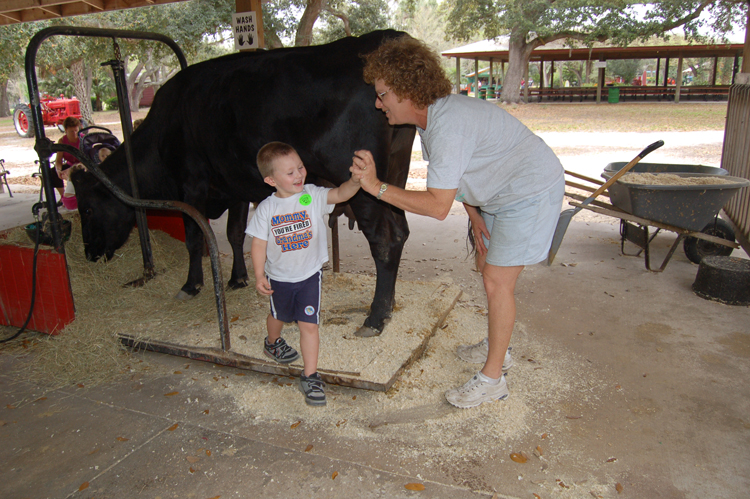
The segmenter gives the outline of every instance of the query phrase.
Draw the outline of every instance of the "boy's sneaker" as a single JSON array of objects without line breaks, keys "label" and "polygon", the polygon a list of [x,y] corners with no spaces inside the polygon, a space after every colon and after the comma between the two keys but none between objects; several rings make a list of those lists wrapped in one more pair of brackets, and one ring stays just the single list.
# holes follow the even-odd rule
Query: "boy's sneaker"
[{"label": "boy's sneaker", "polygon": [[482,380],[478,372],[469,381],[459,388],[449,390],[444,394],[448,402],[458,408],[470,408],[478,406],[483,403],[498,400],[503,400],[508,397],[509,393],[504,374],[497,385],[491,385],[489,382]]},{"label": "boy's sneaker", "polygon": [[319,373],[316,372],[309,376],[305,376],[303,372],[300,376],[300,381],[299,388],[305,395],[305,400],[308,405],[326,405],[325,389],[326,385],[320,377]]},{"label": "boy's sneaker", "polygon": [[291,363],[299,358],[298,352],[287,344],[283,338],[278,338],[272,345],[268,341],[268,337],[264,341],[264,353],[279,363]]},{"label": "boy's sneaker", "polygon": [[[486,361],[488,353],[488,339],[486,338],[476,344],[472,345],[462,345],[457,347],[457,356],[464,361],[472,363],[483,363]],[[510,353],[511,347],[509,347],[505,355],[502,370],[507,372],[513,365],[513,361]]]}]

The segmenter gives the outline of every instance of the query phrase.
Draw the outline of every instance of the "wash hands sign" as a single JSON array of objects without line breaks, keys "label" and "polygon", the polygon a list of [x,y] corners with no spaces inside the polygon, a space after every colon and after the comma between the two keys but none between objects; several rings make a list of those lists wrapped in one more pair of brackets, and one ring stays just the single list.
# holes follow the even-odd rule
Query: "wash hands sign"
[{"label": "wash hands sign", "polygon": [[256,13],[252,10],[251,12],[237,13],[233,13],[233,31],[235,43],[235,49],[240,50],[253,49],[258,48],[256,21]]}]

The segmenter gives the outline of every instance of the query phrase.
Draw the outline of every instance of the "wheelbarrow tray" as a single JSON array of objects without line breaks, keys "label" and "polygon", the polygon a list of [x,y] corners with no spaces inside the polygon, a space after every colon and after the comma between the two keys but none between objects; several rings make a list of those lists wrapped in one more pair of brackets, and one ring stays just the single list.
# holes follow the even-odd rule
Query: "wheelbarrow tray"
[{"label": "wheelbarrow tray", "polygon": [[[742,188],[750,185],[747,179],[725,175],[717,175],[694,173],[671,173],[683,177],[719,177],[730,183],[703,185],[648,185],[628,183],[625,176],[609,187],[609,195],[612,204],[623,211],[642,218],[700,232],[718,213],[725,204]],[[601,175],[606,179],[611,178],[615,172],[605,172]]]},{"label": "wheelbarrow tray", "polygon": [[[728,171],[722,168],[701,165],[687,164],[653,163],[640,162],[630,169],[630,173],[694,173],[720,175],[728,175]],[[625,166],[628,162],[611,162],[604,168],[604,172],[617,172]]]}]

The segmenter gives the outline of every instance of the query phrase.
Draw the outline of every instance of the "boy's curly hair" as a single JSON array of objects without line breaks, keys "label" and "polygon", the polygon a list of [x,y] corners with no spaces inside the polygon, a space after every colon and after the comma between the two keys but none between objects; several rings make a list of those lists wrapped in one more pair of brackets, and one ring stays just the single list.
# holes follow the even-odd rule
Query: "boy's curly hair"
[{"label": "boy's curly hair", "polygon": [[408,35],[399,37],[384,41],[378,49],[362,56],[365,61],[364,78],[368,84],[374,84],[375,80],[382,79],[393,91],[398,98],[411,100],[417,108],[423,109],[432,104],[438,99],[450,95],[453,86],[445,74],[440,62],[439,56],[425,43]]}]

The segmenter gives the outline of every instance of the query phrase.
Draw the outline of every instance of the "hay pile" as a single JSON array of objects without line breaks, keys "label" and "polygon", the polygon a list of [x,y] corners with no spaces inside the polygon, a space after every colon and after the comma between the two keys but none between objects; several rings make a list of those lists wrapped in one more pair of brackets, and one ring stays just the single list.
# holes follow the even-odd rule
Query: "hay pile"
[{"label": "hay pile", "polygon": [[[70,216],[74,228],[66,249],[77,318],[56,337],[43,336],[33,350],[36,360],[30,363],[30,376],[37,380],[52,380],[55,385],[83,384],[89,386],[111,380],[134,369],[149,368],[120,345],[117,334],[125,334],[140,339],[151,339],[198,347],[221,347],[209,258],[204,259],[204,289],[197,297],[186,301],[175,300],[174,296],[184,282],[188,266],[188,256],[184,244],[159,231],[151,231],[151,241],[157,276],[139,288],[122,286],[142,276],[142,256],[136,231],[110,262],[89,262],[85,260],[79,216]],[[348,373],[376,383],[387,383],[430,334],[437,321],[452,305],[459,292],[456,286],[441,282],[398,282],[396,306],[386,334],[367,340],[355,337],[354,333],[367,316],[376,278],[362,275],[336,274],[325,271],[322,299],[320,369],[336,373]],[[225,293],[233,352],[263,360],[262,343],[265,336],[265,319],[269,311],[268,298],[257,294],[252,281],[249,287]],[[299,348],[299,330],[294,324],[286,326],[282,334],[294,348]],[[33,246],[21,228],[8,235],[8,243]],[[229,261],[222,264],[225,283],[231,271]],[[292,365],[302,367],[301,359]]]},{"label": "hay pile", "polygon": [[641,185],[658,185],[681,186],[708,185],[718,185],[735,183],[734,181],[723,178],[720,176],[682,176],[673,174],[661,173],[656,174],[647,172],[645,173],[627,173],[617,181],[625,183]]},{"label": "hay pile", "polygon": [[[184,244],[159,231],[152,231],[150,235],[154,259],[158,276],[141,288],[123,287],[124,284],[142,276],[143,266],[139,240],[136,231],[110,261],[88,262],[85,257],[79,217],[75,214],[65,216],[72,221],[73,228],[70,240],[65,244],[66,254],[76,310],[76,318],[56,337],[41,335],[28,352],[34,356],[34,361],[25,363],[29,370],[26,375],[33,380],[60,386],[79,384],[90,386],[105,382],[138,369],[151,368],[122,347],[116,337],[117,333],[133,333],[133,326],[144,316],[150,317],[164,328],[174,327],[179,321],[175,319],[188,312],[200,315],[212,311],[216,315],[210,292],[188,303],[175,301],[172,297],[183,284],[187,267],[187,252]],[[21,227],[9,232],[5,243],[34,247]]]}]

